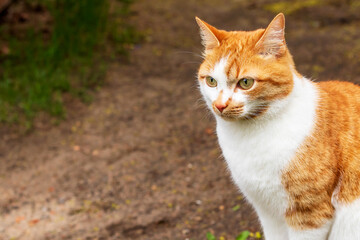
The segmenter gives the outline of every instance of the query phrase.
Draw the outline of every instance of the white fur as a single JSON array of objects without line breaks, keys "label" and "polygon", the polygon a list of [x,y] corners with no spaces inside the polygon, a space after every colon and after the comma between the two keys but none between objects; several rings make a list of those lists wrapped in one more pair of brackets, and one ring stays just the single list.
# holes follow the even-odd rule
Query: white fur
[{"label": "white fur", "polygon": [[[289,228],[289,239],[292,240],[323,240],[328,239],[328,236],[333,223],[333,220],[329,220],[327,223],[320,227],[315,229],[311,229],[303,231],[299,230],[296,230]],[[346,239],[342,238],[338,240],[344,240]]]},{"label": "white fur", "polygon": [[335,214],[335,218],[334,223],[328,240],[360,240],[360,198],[351,203],[346,205],[338,203],[335,206],[336,211]]}]

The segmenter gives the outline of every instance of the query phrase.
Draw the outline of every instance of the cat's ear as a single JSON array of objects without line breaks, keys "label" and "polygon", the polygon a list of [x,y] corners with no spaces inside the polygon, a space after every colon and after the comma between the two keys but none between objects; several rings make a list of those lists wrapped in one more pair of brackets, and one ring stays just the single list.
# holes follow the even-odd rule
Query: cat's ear
[{"label": "cat's ear", "polygon": [[203,21],[197,17],[195,17],[196,20],[198,25],[200,28],[200,32],[202,40],[202,43],[206,49],[206,50],[210,50],[216,47],[220,46],[220,44],[221,38],[220,40],[221,35],[219,30],[207,23]]},{"label": "cat's ear", "polygon": [[267,55],[280,56],[285,52],[286,48],[286,44],[284,35],[285,25],[285,18],[283,13],[279,13],[271,22],[266,29],[262,36],[256,44],[256,47],[261,55]]}]

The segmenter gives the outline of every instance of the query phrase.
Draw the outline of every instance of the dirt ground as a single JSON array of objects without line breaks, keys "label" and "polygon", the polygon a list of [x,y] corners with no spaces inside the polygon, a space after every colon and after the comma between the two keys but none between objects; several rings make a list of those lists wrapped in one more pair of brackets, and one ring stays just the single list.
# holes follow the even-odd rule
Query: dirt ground
[{"label": "dirt ground", "polygon": [[[267,10],[273,1],[243,1],[197,0],[180,1],[174,0],[139,0],[134,4],[132,22],[138,29],[146,34],[146,40],[135,47],[131,54],[130,63],[118,62],[113,64],[108,72],[105,86],[95,94],[93,103],[89,106],[76,102],[69,105],[69,117],[58,126],[36,124],[34,131],[22,137],[1,127],[0,159],[0,239],[133,239],[190,239],[195,240],[206,239],[206,233],[211,232],[226,239],[234,239],[242,231],[261,232],[256,216],[232,182],[221,155],[214,132],[214,121],[203,105],[197,89],[195,74],[201,60],[198,56],[202,48],[194,16],[198,16],[216,26],[228,30],[250,30],[266,26],[276,14]],[[360,16],[353,6],[334,4],[301,8],[287,15],[286,36],[288,44],[300,72],[319,81],[337,78],[360,83]]]}]

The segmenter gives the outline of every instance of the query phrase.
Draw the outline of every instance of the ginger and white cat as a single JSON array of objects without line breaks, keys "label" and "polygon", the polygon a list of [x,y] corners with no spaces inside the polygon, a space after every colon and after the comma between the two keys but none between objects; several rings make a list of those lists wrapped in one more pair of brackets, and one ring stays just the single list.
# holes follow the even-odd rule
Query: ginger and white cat
[{"label": "ginger and white cat", "polygon": [[218,141],[234,181],[257,212],[267,240],[351,240],[360,239],[360,87],[348,82],[332,81],[315,83],[302,76],[297,72],[291,55],[285,43],[284,34],[285,19],[283,14],[278,14],[266,28],[248,32],[219,30],[196,17],[205,48],[204,61],[201,65],[198,74],[199,86],[206,103],[216,117]]}]

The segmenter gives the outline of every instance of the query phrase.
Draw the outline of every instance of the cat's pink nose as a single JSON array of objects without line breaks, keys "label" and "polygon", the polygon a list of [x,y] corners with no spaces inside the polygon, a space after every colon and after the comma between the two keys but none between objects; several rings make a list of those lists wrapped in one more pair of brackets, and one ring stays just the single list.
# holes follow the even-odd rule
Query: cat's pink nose
[{"label": "cat's pink nose", "polygon": [[224,104],[221,103],[221,104],[216,103],[215,106],[218,110],[222,113],[224,109],[228,106],[226,103]]}]

